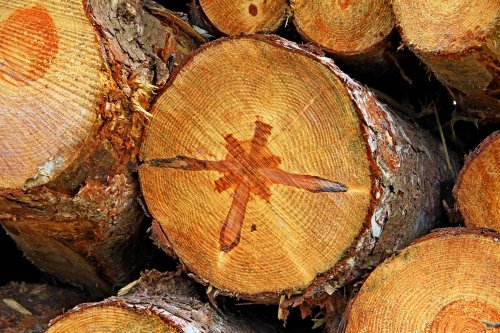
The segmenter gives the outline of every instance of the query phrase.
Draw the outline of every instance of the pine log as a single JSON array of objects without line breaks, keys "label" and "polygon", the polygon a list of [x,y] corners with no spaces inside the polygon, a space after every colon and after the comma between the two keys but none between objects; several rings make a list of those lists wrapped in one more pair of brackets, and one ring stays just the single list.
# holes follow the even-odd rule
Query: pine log
[{"label": "pine log", "polygon": [[212,32],[219,32],[225,35],[234,35],[242,33],[271,33],[276,31],[283,23],[289,12],[288,3],[286,0],[257,0],[253,1],[241,0],[193,0],[192,5],[191,16],[194,17],[194,22],[202,28]]},{"label": "pine log", "polygon": [[78,0],[66,1],[53,0],[37,3],[27,0],[10,1],[4,0],[0,2],[0,111],[0,219],[3,227],[35,265],[63,281],[85,287],[96,293],[109,294],[114,286],[122,285],[141,269],[148,256],[148,242],[144,235],[144,215],[137,199],[140,193],[137,178],[133,173],[144,122],[144,108],[148,107],[152,84],[165,82],[172,66],[197,45],[191,37],[175,26],[170,26],[145,11],[139,1],[132,0],[83,2]]},{"label": "pine log", "polygon": [[293,19],[295,26],[302,37],[307,40],[334,54],[347,56],[360,55],[367,57],[380,57],[380,51],[386,48],[386,38],[394,27],[394,21],[389,2],[385,0],[340,0],[336,1],[326,0],[311,1],[301,0],[291,0],[291,6],[293,13]]},{"label": "pine log", "polygon": [[77,304],[87,300],[85,295],[75,290],[43,284],[30,284],[12,282],[0,287],[0,331],[4,333],[13,333],[28,332],[32,333],[43,332],[51,319],[63,313],[63,311],[71,308]]},{"label": "pine log", "polygon": [[444,2],[429,0],[393,0],[392,4],[398,27],[404,41],[420,59],[426,63],[440,81],[448,87],[451,94],[460,107],[455,120],[470,120],[482,122],[500,122],[500,0],[479,0],[475,1],[457,0]]},{"label": "pine log", "polygon": [[463,167],[458,177],[454,190],[454,194],[457,208],[464,218],[465,225],[469,227],[477,227],[494,229],[500,232],[500,131],[496,131],[486,138],[466,159]]},{"label": "pine log", "polygon": [[346,333],[375,332],[476,332],[492,333],[497,332],[500,321],[500,250],[500,233],[454,228],[438,230],[419,240],[376,268],[365,282],[346,315],[347,321]]},{"label": "pine log", "polygon": [[156,332],[160,333],[203,332],[211,332],[215,333],[230,332],[252,333],[257,332],[280,332],[280,328],[271,325],[255,318],[249,319],[244,316],[228,313],[220,314],[206,302],[200,301],[200,294],[191,281],[183,277],[169,274],[161,274],[156,271],[149,271],[126,292],[120,296],[112,297],[100,302],[83,304],[78,306],[52,321],[46,333],[64,333],[68,332],[91,333],[126,332],[143,333]]},{"label": "pine log", "polygon": [[152,107],[153,118],[147,127],[141,151],[144,163],[139,168],[140,181],[147,206],[156,221],[152,228],[161,247],[176,254],[194,277],[214,290],[259,302],[285,302],[284,294],[297,302],[326,296],[384,258],[427,232],[435,224],[440,208],[440,182],[450,177],[439,144],[409,121],[402,119],[376,100],[374,95],[342,73],[330,59],[317,56],[293,43],[277,37],[256,35],[245,37],[226,38],[205,45],[180,68]]}]

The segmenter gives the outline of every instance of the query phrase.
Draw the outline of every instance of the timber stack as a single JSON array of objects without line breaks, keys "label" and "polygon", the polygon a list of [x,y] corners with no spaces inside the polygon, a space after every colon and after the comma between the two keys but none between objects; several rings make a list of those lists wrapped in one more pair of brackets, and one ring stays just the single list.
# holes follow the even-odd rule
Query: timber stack
[{"label": "timber stack", "polygon": [[[11,282],[0,289],[0,327],[12,331],[83,332],[304,332],[322,326],[325,332],[385,332],[492,331],[500,325],[500,277],[496,268],[500,263],[500,149],[498,89],[500,1],[477,0],[465,15],[466,0],[453,0],[440,5],[428,0],[305,1],[301,0],[193,0],[174,3],[149,0],[49,0],[42,3],[31,0],[0,1],[0,224],[28,259],[46,275],[36,284]],[[410,101],[393,89],[400,78],[411,86],[413,74],[435,76],[443,85],[429,96],[429,86],[414,83]],[[407,64],[397,44],[404,43],[423,63]],[[477,124],[473,133],[462,133],[453,127],[458,120]],[[377,80],[384,94],[365,84]],[[436,106],[426,119],[422,105]],[[174,259],[178,268],[168,267],[166,254]],[[406,73],[399,64],[413,67]],[[462,13],[468,19],[456,21]]]}]

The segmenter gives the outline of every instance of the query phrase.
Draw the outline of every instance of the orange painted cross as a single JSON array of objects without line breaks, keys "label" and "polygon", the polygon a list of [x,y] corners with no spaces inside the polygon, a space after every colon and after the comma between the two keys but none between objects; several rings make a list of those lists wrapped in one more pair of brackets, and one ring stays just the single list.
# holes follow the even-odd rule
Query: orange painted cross
[{"label": "orange painted cross", "polygon": [[234,248],[239,242],[246,209],[251,193],[269,202],[271,196],[270,185],[279,184],[291,186],[316,193],[321,192],[347,192],[347,187],[343,184],[315,176],[295,174],[279,169],[280,158],[271,153],[267,145],[272,127],[257,119],[253,137],[249,140],[240,142],[231,134],[225,136],[225,146],[228,152],[226,159],[218,161],[201,160],[183,156],[173,158],[148,160],[146,164],[156,167],[180,169],[191,171],[200,171],[204,170],[220,172],[224,175],[215,182],[215,189],[220,193],[230,188],[234,188],[233,200],[227,216],[220,233],[220,250],[227,252]]}]

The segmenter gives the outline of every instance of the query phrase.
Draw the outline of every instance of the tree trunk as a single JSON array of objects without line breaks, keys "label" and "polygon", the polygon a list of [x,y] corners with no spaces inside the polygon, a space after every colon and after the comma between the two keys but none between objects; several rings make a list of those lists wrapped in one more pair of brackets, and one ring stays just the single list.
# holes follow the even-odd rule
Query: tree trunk
[{"label": "tree trunk", "polygon": [[242,33],[272,33],[279,29],[289,12],[289,7],[286,0],[271,0],[251,2],[244,0],[193,0],[191,3],[191,17],[194,24],[212,33],[216,34],[221,33],[225,35],[234,35]]},{"label": "tree trunk", "polygon": [[140,1],[128,0],[111,2],[94,0],[89,4],[76,0],[65,2],[53,0],[35,6],[28,1],[0,1],[1,41],[0,53],[5,65],[0,68],[1,108],[6,120],[0,124],[0,217],[3,227],[35,265],[60,279],[102,294],[108,294],[114,285],[122,285],[143,266],[149,255],[144,233],[143,214],[138,201],[139,185],[133,172],[145,117],[153,84],[164,84],[172,67],[197,45],[190,36],[172,22],[154,17],[143,9]]},{"label": "tree trunk", "polygon": [[147,128],[141,151],[144,163],[139,170],[141,185],[148,208],[156,220],[153,229],[156,241],[164,248],[175,253],[198,280],[224,293],[255,301],[294,304],[326,296],[434,226],[440,210],[440,182],[451,177],[438,144],[411,123],[395,115],[369,92],[344,74],[329,59],[317,56],[283,38],[256,36],[223,39],[206,45],[190,58],[157,99],[152,109],[154,116]]},{"label": "tree trunk", "polygon": [[448,87],[450,92],[460,107],[455,120],[466,120],[488,122],[500,122],[500,50],[498,46],[500,42],[500,27],[498,18],[500,11],[500,0],[481,0],[473,1],[459,0],[445,3],[431,0],[393,0],[393,7],[396,18],[403,40],[430,68],[439,80]]},{"label": "tree trunk", "polygon": [[200,301],[200,293],[190,281],[183,277],[161,274],[155,271],[149,271],[138,281],[134,282],[134,286],[123,295],[109,298],[101,302],[84,304],[78,306],[52,321],[47,333],[73,332],[90,333],[125,332],[169,332],[221,332],[280,332],[279,327],[275,327],[255,318],[252,319],[232,314],[220,314],[208,304]]},{"label": "tree trunk", "polygon": [[346,333],[375,332],[498,332],[497,326],[500,321],[500,296],[498,292],[500,277],[500,246],[499,242],[500,234],[476,229],[442,229],[422,238],[376,268],[364,283],[360,291],[346,314],[347,320]]},{"label": "tree trunk", "polygon": [[41,284],[12,283],[0,287],[0,331],[4,333],[32,332],[31,333],[43,332],[52,318],[61,314],[66,310],[86,300],[84,295],[74,290]]},{"label": "tree trunk", "polygon": [[456,206],[464,218],[465,225],[469,227],[477,227],[494,229],[500,232],[500,131],[496,131],[489,136],[467,157],[463,168],[458,177],[454,190],[454,195],[456,199]]}]

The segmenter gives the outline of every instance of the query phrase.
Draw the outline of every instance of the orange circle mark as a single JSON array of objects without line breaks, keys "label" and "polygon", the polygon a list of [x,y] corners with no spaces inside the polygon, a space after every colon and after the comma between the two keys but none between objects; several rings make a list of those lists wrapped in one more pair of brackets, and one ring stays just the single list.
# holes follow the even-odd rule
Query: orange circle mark
[{"label": "orange circle mark", "polygon": [[59,49],[59,39],[54,21],[45,7],[41,4],[32,7],[22,8],[17,10],[8,17],[4,22],[0,23],[0,79],[17,86],[22,85],[28,85],[30,82],[35,81],[44,75],[50,67]]}]

